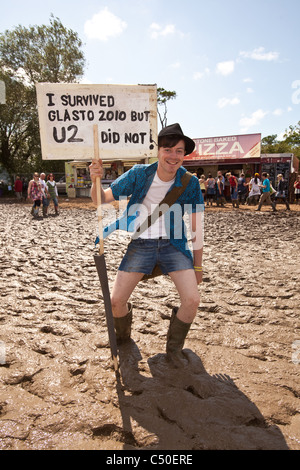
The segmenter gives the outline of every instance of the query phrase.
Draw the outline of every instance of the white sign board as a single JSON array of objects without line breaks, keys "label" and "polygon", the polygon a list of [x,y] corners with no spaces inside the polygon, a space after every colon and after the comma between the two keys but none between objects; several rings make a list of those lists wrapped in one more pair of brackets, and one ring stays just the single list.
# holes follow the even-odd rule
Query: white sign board
[{"label": "white sign board", "polygon": [[157,92],[156,85],[97,85],[50,83],[36,83],[42,154],[43,160],[92,160],[94,153],[93,126],[97,123],[99,140],[100,158],[104,160],[138,160],[157,156]]}]

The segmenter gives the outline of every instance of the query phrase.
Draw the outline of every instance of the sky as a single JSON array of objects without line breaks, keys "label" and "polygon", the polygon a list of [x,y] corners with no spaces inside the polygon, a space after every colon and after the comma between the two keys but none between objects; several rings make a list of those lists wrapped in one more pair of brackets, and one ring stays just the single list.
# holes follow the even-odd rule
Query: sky
[{"label": "sky", "polygon": [[94,84],[154,84],[167,90],[176,92],[177,98],[168,102],[168,124],[179,122],[185,134],[194,138],[260,133],[263,137],[276,134],[280,140],[290,125],[295,126],[300,120],[300,37],[299,30],[300,0],[103,0],[9,0],[0,0],[0,33],[20,25],[24,26],[48,24],[51,14],[60,19],[64,26],[77,32],[83,43],[83,51],[87,62],[82,82]]}]

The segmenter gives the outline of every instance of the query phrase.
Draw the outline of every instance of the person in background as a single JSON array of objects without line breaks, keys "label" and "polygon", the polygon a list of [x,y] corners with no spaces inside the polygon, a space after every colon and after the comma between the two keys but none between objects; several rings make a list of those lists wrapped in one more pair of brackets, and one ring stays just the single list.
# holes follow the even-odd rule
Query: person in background
[{"label": "person in background", "polygon": [[216,186],[216,198],[217,206],[221,205],[221,207],[225,207],[224,202],[225,204],[224,189],[223,177],[224,176],[220,175],[217,177]]},{"label": "person in background", "polygon": [[290,210],[290,206],[289,206],[287,189],[285,180],[284,179],[282,174],[278,174],[277,177],[277,190],[275,194],[275,200],[274,198],[275,205],[276,207],[276,202],[277,204],[279,200],[281,200],[285,203],[287,210]]},{"label": "person in background", "polygon": [[41,185],[39,180],[39,176],[38,172],[33,174],[33,179],[29,182],[28,189],[28,197],[32,198],[33,204],[31,214],[36,218],[38,217],[39,209],[39,208],[41,204],[43,195],[42,192]]},{"label": "person in background", "polygon": [[206,186],[205,181],[206,183],[206,178],[204,174],[202,174],[199,179],[200,188],[204,201],[206,197],[205,194],[206,196]]},{"label": "person in background", "polygon": [[216,184],[215,180],[212,176],[210,172],[208,175],[208,177],[205,183],[206,187],[206,194],[207,198],[206,203],[207,201],[207,206],[209,205],[209,201],[211,206],[213,205],[213,201],[215,200],[216,193],[216,189],[215,184]]},{"label": "person in background", "polygon": [[222,179],[221,180],[223,184],[223,189],[225,186],[225,181],[226,181],[224,176],[220,170],[217,173],[216,182],[218,179]]},{"label": "person in background", "polygon": [[232,204],[233,207],[235,207],[239,208],[238,195],[238,182],[236,177],[229,172],[226,174],[226,178],[228,179],[230,186],[230,192]]},{"label": "person in background", "polygon": [[58,215],[58,193],[56,185],[54,178],[54,174],[50,173],[47,178],[47,183],[48,193],[50,197],[48,202],[50,205],[51,200],[53,200],[55,210],[55,214]]},{"label": "person in background", "polygon": [[241,174],[240,172],[240,176],[238,179],[238,195],[239,203],[243,205],[244,204],[245,204],[247,196],[247,186],[245,178],[245,174],[242,172]]},{"label": "person in background", "polygon": [[49,205],[48,198],[48,189],[47,184],[45,179],[46,177],[45,173],[41,173],[40,176],[40,181],[42,192],[42,197],[43,213],[43,217],[47,217],[48,205]]},{"label": "person in background", "polygon": [[22,196],[24,201],[26,201],[27,198],[28,182],[27,178],[22,178],[23,193]]},{"label": "person in background", "polygon": [[295,194],[296,203],[298,204],[300,200],[300,175],[298,175],[297,179],[294,184]]},{"label": "person in background", "polygon": [[248,185],[250,190],[249,193],[247,200],[247,204],[250,205],[254,204],[254,205],[258,204],[259,199],[261,195],[261,181],[259,178],[259,173],[255,173],[254,177],[253,177],[247,185]]},{"label": "person in background", "polygon": [[14,190],[18,201],[21,201],[22,199],[23,184],[22,181],[19,176],[16,176],[16,179],[14,185]]},{"label": "person in background", "polygon": [[265,172],[262,173],[263,180],[262,184],[260,186],[262,189],[262,193],[260,197],[258,207],[255,211],[260,211],[263,204],[270,204],[274,213],[276,211],[276,207],[273,201],[271,200],[270,195],[270,182],[268,178],[268,174]]},{"label": "person in background", "polygon": [[269,179],[270,183],[270,197],[272,202],[274,202],[276,193],[276,189],[273,187],[270,177],[270,176],[267,172],[267,178]]}]

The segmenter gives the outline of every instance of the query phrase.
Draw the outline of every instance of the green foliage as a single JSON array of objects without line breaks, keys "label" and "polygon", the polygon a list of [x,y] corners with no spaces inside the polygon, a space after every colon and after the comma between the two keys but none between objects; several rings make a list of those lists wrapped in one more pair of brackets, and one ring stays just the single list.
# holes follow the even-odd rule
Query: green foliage
[{"label": "green foliage", "polygon": [[158,115],[161,123],[162,128],[167,126],[167,102],[172,99],[176,99],[177,95],[175,91],[168,91],[163,88],[157,88],[157,104],[163,108],[161,112],[158,106]]},{"label": "green foliage", "polygon": [[300,160],[300,120],[296,126],[289,126],[289,129],[285,132],[283,140],[277,140],[277,134],[267,136],[262,139],[261,144],[261,149],[262,153],[292,153],[296,155]]},{"label": "green foliage", "polygon": [[54,18],[51,14],[50,21],[50,25],[34,26],[27,28],[20,25],[12,31],[6,30],[4,34],[0,34],[0,64],[2,69],[13,76],[19,76],[26,85],[33,85],[37,82],[76,82],[83,73],[85,62],[83,52],[79,49],[82,47],[82,43],[77,34],[71,30],[64,27],[58,18]]},{"label": "green foliage", "polygon": [[0,106],[0,162],[7,171],[12,172],[17,169],[21,172],[25,171],[31,168],[32,161],[38,142],[36,135],[37,119],[36,112],[35,95],[33,89],[26,87],[21,83],[12,79],[7,75],[0,74],[0,78],[6,83],[6,104]]},{"label": "green foliage", "polygon": [[35,171],[46,171],[59,172],[64,171],[64,161],[48,162],[42,161],[36,99],[35,82],[76,82],[83,74],[85,62],[84,54],[81,50],[82,43],[77,34],[71,30],[64,27],[58,18],[54,18],[51,14],[50,25],[32,26],[25,28],[20,25],[13,30],[0,33],[0,80],[5,81],[6,95],[6,104],[0,104],[0,163],[11,173],[31,173]]},{"label": "green foliage", "polygon": [[297,156],[300,157],[300,121],[299,121],[296,126],[289,126],[289,128],[284,135],[286,143],[290,145],[290,147]]}]

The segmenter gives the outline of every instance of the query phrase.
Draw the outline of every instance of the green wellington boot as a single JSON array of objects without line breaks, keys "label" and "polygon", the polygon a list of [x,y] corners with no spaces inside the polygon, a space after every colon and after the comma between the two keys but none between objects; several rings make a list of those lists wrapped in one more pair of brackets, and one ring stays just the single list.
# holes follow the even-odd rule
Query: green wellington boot
[{"label": "green wellington boot", "polygon": [[178,319],[176,315],[178,308],[174,308],[172,312],[169,329],[167,335],[167,343],[166,347],[167,357],[167,361],[171,363],[174,367],[179,368],[185,367],[187,364],[187,360],[182,352],[183,346],[187,335],[191,325],[191,323],[185,323]]},{"label": "green wellington boot", "polygon": [[114,323],[114,327],[116,332],[117,345],[119,345],[129,341],[131,336],[132,314],[132,307],[131,303],[128,303],[128,313],[123,317],[114,317],[113,319]]}]

